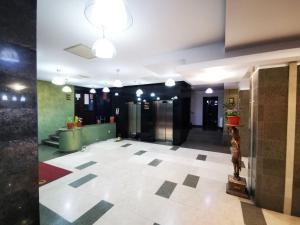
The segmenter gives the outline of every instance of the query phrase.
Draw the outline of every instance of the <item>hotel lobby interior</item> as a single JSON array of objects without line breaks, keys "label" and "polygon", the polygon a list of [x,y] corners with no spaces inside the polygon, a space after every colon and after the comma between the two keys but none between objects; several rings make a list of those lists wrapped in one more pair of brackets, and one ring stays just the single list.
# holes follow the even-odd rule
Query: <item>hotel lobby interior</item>
[{"label": "hotel lobby interior", "polygon": [[295,0],[104,0],[3,0],[0,4],[0,198],[0,225],[237,225],[300,225],[300,1]]}]

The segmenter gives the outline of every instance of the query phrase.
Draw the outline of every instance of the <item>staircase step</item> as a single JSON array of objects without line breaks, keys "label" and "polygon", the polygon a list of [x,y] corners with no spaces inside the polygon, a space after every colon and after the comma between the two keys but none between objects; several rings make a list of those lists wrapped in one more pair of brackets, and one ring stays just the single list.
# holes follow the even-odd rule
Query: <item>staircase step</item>
[{"label": "staircase step", "polygon": [[45,140],[44,139],[43,144],[53,147],[59,148],[59,142],[51,140],[47,139],[49,140]]},{"label": "staircase step", "polygon": [[57,135],[49,135],[50,140],[57,141],[58,143],[59,139],[59,136]]}]

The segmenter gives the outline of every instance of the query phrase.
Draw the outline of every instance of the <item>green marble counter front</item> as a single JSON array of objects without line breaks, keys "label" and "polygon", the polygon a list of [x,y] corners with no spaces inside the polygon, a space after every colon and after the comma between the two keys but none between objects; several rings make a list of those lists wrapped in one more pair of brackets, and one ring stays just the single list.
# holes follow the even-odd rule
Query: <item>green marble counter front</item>
[{"label": "green marble counter front", "polygon": [[82,149],[82,146],[88,145],[94,143],[98,141],[102,141],[116,137],[116,127],[115,123],[104,123],[106,124],[96,125],[87,125],[80,128],[69,129],[63,128],[59,130],[60,132],[59,147],[60,151],[67,152],[72,152],[77,151]]}]

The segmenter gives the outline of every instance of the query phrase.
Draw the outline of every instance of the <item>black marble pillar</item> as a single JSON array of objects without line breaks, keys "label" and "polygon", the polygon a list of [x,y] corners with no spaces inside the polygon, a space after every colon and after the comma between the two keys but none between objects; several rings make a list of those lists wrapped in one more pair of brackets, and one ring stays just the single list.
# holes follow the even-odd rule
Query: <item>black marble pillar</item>
[{"label": "black marble pillar", "polygon": [[36,83],[36,0],[1,0],[0,7],[0,224],[11,225],[19,224],[28,225],[39,224],[38,199],[38,184],[37,133]]}]

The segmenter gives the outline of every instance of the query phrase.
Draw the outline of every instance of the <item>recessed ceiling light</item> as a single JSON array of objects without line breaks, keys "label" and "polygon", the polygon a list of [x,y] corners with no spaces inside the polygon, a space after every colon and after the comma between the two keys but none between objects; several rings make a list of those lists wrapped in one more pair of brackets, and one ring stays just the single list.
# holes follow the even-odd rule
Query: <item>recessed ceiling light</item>
[{"label": "recessed ceiling light", "polygon": [[115,96],[119,96],[119,93],[117,92],[116,91]]},{"label": "recessed ceiling light", "polygon": [[159,101],[160,99],[160,97],[158,97],[155,99]]},{"label": "recessed ceiling light", "polygon": [[23,96],[21,96],[20,100],[21,102],[25,102],[26,100],[27,99]]},{"label": "recessed ceiling light", "polygon": [[151,97],[155,97],[155,93],[153,91],[150,95]]}]

